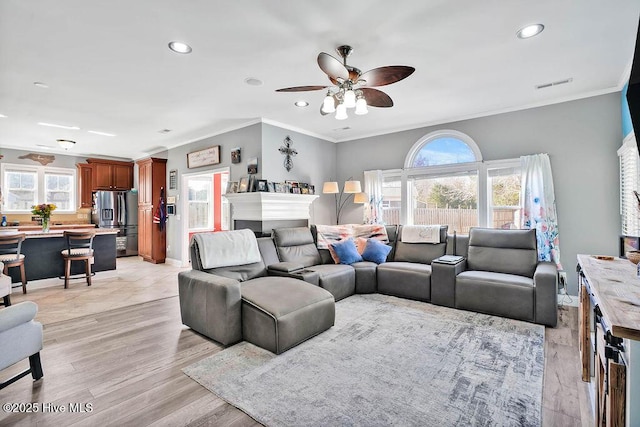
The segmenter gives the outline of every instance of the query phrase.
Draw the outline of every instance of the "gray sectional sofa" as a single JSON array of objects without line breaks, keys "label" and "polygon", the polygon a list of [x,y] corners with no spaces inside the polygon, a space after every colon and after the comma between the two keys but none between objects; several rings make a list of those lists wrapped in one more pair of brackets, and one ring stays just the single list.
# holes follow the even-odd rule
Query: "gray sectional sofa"
[{"label": "gray sectional sofa", "polygon": [[[327,250],[317,248],[317,235],[315,226],[275,229],[271,238],[257,238],[262,259],[260,263],[205,270],[201,263],[198,243],[194,240],[191,245],[192,270],[179,273],[179,293],[183,323],[197,331],[226,345],[245,339],[278,353],[330,327],[333,323],[333,302],[358,293],[379,293],[553,326],[557,324],[557,271],[554,264],[537,260],[535,230],[506,230],[473,228],[468,236],[448,235],[446,226],[441,227],[439,243],[408,243],[402,241],[402,226],[386,226],[392,249],[385,262],[380,264],[364,261],[349,265],[335,264]],[[323,309],[312,315],[305,315],[297,309],[305,306],[284,295],[277,297],[265,282],[285,281],[289,291],[296,285],[308,286],[324,293],[299,297],[311,301],[319,302]],[[286,339],[282,345],[276,343],[282,329],[278,323],[281,319],[283,325],[301,321],[303,332]],[[254,318],[264,315],[274,323],[266,329]],[[440,258],[445,254],[463,256],[459,261],[443,262]],[[280,298],[289,300],[287,307],[268,307]],[[250,323],[258,326],[247,328],[245,312],[252,313]],[[270,338],[271,344],[261,344],[263,334]],[[286,314],[279,319],[274,311]],[[312,316],[320,320],[309,321]],[[312,324],[320,321],[321,327]]]}]

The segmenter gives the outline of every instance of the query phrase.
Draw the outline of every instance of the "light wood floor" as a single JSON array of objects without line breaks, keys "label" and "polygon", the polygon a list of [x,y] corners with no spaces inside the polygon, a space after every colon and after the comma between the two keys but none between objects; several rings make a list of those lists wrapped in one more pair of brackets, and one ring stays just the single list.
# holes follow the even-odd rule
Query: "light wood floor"
[{"label": "light wood floor", "polygon": [[[163,290],[158,292],[158,300],[123,307],[117,292],[101,292],[99,297],[82,295],[98,290],[95,284],[90,288],[78,281],[72,287],[82,289],[78,295],[71,297],[68,290],[34,286],[26,297],[38,301],[40,319],[45,325],[45,340],[42,358],[44,378],[34,383],[28,376],[0,391],[0,403],[26,403],[31,402],[46,403],[65,406],[68,412],[27,414],[0,412],[0,425],[27,426],[35,425],[129,426],[252,426],[258,424],[247,415],[221,400],[181,372],[182,368],[220,351],[222,346],[193,332],[181,324],[177,296],[166,296]],[[577,426],[590,424],[589,403],[586,386],[580,379],[577,337],[577,308],[564,306],[560,311],[560,326],[546,329],[543,404],[543,426]],[[160,288],[177,289],[177,268],[172,279],[165,275],[169,266],[156,266],[133,259],[123,262],[123,268],[140,271],[142,288],[157,282]],[[73,313],[79,301],[92,300],[90,309],[79,307],[92,313],[79,316],[67,316],[69,320],[57,321],[67,298]],[[92,412],[68,413],[69,403],[91,404]],[[25,360],[0,373],[0,377],[5,378],[28,367]],[[130,293],[152,295],[154,291],[136,290],[137,280],[128,283]],[[154,272],[173,284],[161,284],[162,280],[153,279]],[[24,299],[14,293],[13,303]]]}]

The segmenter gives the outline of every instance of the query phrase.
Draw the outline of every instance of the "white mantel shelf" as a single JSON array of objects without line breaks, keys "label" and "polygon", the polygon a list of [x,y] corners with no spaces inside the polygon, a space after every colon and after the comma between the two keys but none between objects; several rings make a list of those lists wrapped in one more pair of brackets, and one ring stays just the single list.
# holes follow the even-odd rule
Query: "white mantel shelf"
[{"label": "white mantel shelf", "polygon": [[316,195],[266,192],[251,192],[249,193],[232,193],[224,195],[232,205],[232,216],[233,220],[267,221],[282,220],[310,219],[310,204],[320,196]]}]

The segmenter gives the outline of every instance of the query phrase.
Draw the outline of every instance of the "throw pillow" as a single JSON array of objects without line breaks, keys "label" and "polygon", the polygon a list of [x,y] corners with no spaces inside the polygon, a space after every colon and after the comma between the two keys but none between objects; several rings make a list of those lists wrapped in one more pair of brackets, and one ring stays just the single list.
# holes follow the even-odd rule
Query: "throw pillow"
[{"label": "throw pillow", "polygon": [[350,238],[330,245],[330,247],[334,250],[336,254],[339,259],[339,264],[350,264],[364,260],[358,252],[353,239]]},{"label": "throw pillow", "polygon": [[365,250],[362,254],[362,258],[366,261],[370,261],[379,264],[384,263],[386,259],[392,248],[389,246],[377,240],[373,239],[369,239],[366,246]]},{"label": "throw pillow", "polygon": [[366,247],[368,240],[367,238],[359,237],[355,239],[355,241],[356,249],[361,256],[366,248]]}]

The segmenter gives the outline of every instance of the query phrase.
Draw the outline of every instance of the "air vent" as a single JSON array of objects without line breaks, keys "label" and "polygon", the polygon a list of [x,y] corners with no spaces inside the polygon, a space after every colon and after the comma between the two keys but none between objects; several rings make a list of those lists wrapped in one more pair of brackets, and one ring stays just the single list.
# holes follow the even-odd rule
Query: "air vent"
[{"label": "air vent", "polygon": [[537,89],[541,89],[550,87],[569,83],[573,81],[573,78],[568,78],[566,79],[557,81],[543,84],[534,86]]},{"label": "air vent", "polygon": [[165,134],[169,133],[173,130],[169,129],[161,129],[163,130],[159,130],[158,133]]},{"label": "air vent", "polygon": [[332,131],[344,131],[352,129],[350,128],[352,127],[346,126],[344,127],[332,129]]}]

